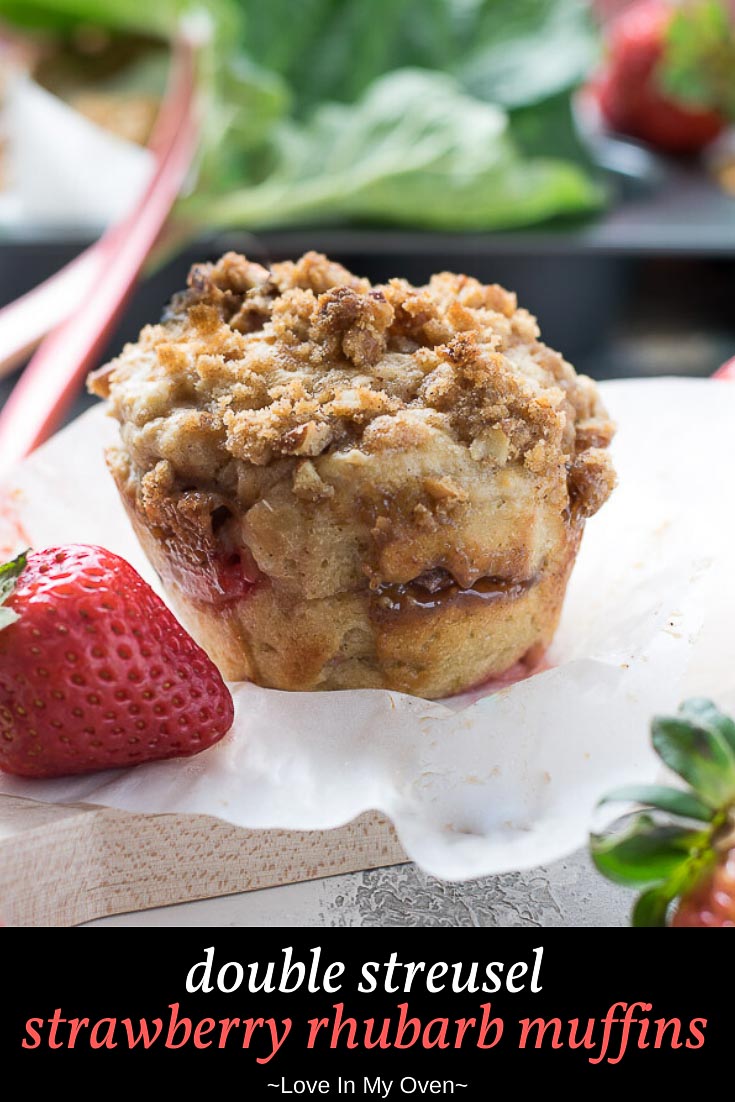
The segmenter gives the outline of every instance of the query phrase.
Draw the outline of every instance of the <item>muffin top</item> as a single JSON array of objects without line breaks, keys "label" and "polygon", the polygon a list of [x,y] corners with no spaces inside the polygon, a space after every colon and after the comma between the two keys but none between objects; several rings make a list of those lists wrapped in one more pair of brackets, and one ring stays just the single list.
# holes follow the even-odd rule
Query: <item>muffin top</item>
[{"label": "muffin top", "polygon": [[[114,473],[152,523],[178,524],[167,505],[195,495],[200,515],[235,518],[230,538],[246,542],[261,569],[312,596],[386,582],[406,582],[431,569],[444,568],[464,587],[483,575],[526,580],[543,567],[560,524],[592,515],[610,494],[615,478],[605,449],[614,432],[593,383],[540,341],[536,321],[506,289],[462,275],[441,272],[420,288],[398,279],[374,286],[316,252],[267,268],[230,252],[215,263],[194,266],[185,291],[174,298],[159,324],[150,326],[112,362],[89,379],[92,391],[107,398],[121,426],[122,447],[111,458]],[[326,547],[338,541],[340,554]]]}]

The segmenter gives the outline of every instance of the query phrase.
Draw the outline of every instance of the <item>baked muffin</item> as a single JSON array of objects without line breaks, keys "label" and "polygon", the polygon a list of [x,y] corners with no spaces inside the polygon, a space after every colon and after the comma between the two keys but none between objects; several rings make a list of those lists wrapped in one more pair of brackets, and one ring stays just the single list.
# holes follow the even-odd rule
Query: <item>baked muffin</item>
[{"label": "baked muffin", "polygon": [[187,290],[173,299],[160,324],[146,327],[118,358],[90,378],[93,392],[108,399],[122,438],[107,460],[133,524],[181,619],[228,678],[289,690],[388,688],[431,698],[453,694],[501,674],[519,661],[536,662],[554,634],[585,520],[603,504],[615,482],[606,447],[614,431],[593,383],[540,341],[536,321],[508,291],[463,275],[441,273],[419,288],[397,278],[376,287],[317,253],[266,268],[230,252],[217,263],[194,266]]}]

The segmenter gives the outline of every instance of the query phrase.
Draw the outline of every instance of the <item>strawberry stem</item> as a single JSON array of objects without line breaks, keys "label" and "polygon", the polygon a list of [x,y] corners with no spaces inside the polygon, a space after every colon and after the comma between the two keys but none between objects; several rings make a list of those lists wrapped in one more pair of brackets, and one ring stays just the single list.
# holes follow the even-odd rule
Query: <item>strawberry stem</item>
[{"label": "strawberry stem", "polygon": [[0,565],[0,631],[18,619],[18,614],[12,609],[6,606],[6,601],[15,589],[16,582],[25,568],[29,551],[27,550],[18,555],[12,560]]},{"label": "strawberry stem", "polygon": [[640,811],[590,839],[591,856],[598,870],[610,880],[644,889],[633,909],[633,926],[665,926],[669,906],[676,898],[686,898],[715,866],[719,854],[735,845],[735,722],[707,699],[691,699],[682,704],[676,716],[656,716],[651,724],[653,745],[660,758],[688,784],[689,788],[673,788],[656,785],[629,785],[608,794],[601,802],[622,801],[642,805]]}]

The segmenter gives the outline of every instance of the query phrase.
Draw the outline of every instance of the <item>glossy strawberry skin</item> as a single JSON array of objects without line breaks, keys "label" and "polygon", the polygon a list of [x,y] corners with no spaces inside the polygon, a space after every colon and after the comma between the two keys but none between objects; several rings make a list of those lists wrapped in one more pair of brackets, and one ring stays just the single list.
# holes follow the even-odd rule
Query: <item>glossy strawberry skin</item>
[{"label": "glossy strawberry skin", "polygon": [[699,883],[694,890],[682,899],[671,921],[672,927],[684,927],[735,928],[735,848],[731,848],[716,864],[714,870]]},{"label": "glossy strawberry skin", "polygon": [[217,669],[143,579],[123,559],[99,547],[72,545],[31,554],[6,605],[20,617],[0,632],[0,770],[27,777],[55,777],[198,753],[221,739],[232,725],[234,703]]},{"label": "glossy strawberry skin", "polygon": [[612,129],[646,142],[666,152],[677,154],[692,154],[698,152],[718,136],[724,128],[724,121],[715,111],[690,109],[672,101],[658,88],[656,68],[663,55],[666,31],[673,8],[660,0],[640,0],[624,10],[612,23],[608,33],[608,63],[594,87],[602,112]]}]

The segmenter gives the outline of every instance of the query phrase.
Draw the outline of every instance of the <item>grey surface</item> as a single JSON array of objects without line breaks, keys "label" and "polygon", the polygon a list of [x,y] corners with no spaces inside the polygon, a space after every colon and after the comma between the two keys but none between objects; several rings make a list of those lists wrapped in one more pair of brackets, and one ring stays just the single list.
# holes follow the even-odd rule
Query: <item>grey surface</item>
[{"label": "grey surface", "polygon": [[96,920],[88,926],[159,927],[447,927],[626,927],[633,893],[608,883],[593,869],[585,852],[579,852],[566,859],[524,873],[509,873],[463,884],[441,882],[408,864],[380,869]]}]

